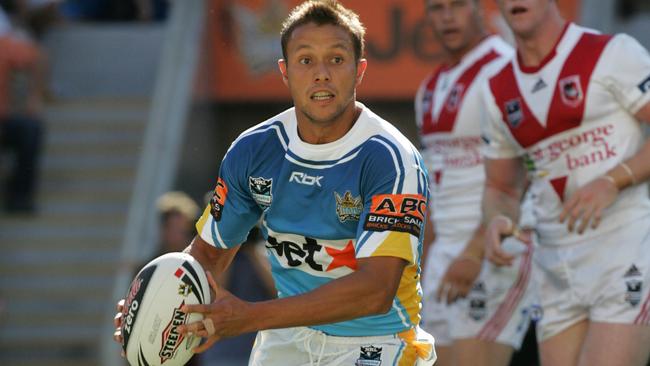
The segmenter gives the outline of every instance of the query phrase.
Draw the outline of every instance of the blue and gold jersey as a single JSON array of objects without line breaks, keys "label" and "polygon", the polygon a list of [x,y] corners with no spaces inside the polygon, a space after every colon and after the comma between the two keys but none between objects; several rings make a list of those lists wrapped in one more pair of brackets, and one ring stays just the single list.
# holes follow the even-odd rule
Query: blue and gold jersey
[{"label": "blue and gold jersey", "polygon": [[365,317],[338,323],[311,327],[329,334],[339,336],[366,336],[394,334],[418,325],[421,298],[419,265],[422,249],[423,225],[428,197],[427,175],[420,155],[408,140],[395,128],[364,106],[359,118],[347,134],[335,142],[317,145],[307,144],[298,137],[295,110],[290,109],[244,132],[234,141],[223,160],[213,198],[197,224],[198,233],[207,242],[218,248],[230,248],[242,243],[253,226],[260,220],[279,297],[287,297],[305,293],[356,270],[358,259],[375,256],[393,256],[408,260],[391,310],[385,314]]}]

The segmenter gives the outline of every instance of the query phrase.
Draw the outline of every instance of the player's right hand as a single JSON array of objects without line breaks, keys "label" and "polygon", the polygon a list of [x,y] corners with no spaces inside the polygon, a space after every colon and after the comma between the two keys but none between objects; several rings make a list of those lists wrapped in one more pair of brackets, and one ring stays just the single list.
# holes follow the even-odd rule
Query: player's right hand
[{"label": "player's right hand", "polygon": [[[123,341],[121,330],[123,318],[123,312],[125,301],[125,299],[122,299],[117,302],[116,307],[117,312],[114,318],[113,322],[116,329],[115,330],[113,336],[114,340],[121,345]],[[124,357],[125,355],[123,349],[120,354]]]},{"label": "player's right hand", "polygon": [[508,266],[512,264],[515,258],[513,254],[506,252],[502,247],[502,240],[504,237],[513,235],[518,236],[518,230],[509,217],[501,215],[497,215],[491,220],[487,228],[485,248],[486,250],[486,258],[496,265],[499,266]]}]

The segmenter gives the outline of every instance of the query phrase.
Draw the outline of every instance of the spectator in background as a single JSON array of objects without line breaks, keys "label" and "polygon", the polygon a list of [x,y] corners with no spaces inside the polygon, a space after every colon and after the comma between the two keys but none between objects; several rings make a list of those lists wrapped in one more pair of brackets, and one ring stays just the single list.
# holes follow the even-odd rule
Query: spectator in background
[{"label": "spectator in background", "polygon": [[194,223],[199,215],[199,207],[194,200],[184,193],[179,191],[172,191],[164,194],[157,200],[157,208],[160,219],[160,241],[159,254],[182,251],[187,246],[187,242],[191,241],[195,233]]},{"label": "spectator in background", "polygon": [[8,12],[10,22],[1,27],[4,31],[0,36],[0,149],[13,151],[15,157],[5,192],[5,207],[10,212],[32,213],[35,209],[35,197],[37,180],[38,162],[40,154],[43,130],[41,114],[42,114],[45,80],[46,58],[38,45],[24,33],[18,33],[13,26],[19,14],[15,12]]}]

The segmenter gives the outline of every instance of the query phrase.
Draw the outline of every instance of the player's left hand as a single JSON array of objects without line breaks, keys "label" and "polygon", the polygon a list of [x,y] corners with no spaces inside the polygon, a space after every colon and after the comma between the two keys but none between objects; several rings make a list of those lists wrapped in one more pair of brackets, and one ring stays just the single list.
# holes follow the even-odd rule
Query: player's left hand
[{"label": "player's left hand", "polygon": [[561,223],[568,219],[567,228],[572,233],[578,224],[577,233],[582,234],[591,222],[592,229],[597,228],[600,223],[603,210],[611,205],[617,198],[619,191],[615,184],[607,179],[603,178],[596,178],[596,179],[581,187],[575,192],[571,196],[564,204],[559,218]]},{"label": "player's left hand", "polygon": [[255,329],[250,329],[252,312],[251,304],[238,298],[226,290],[218,286],[211,273],[206,272],[210,286],[214,292],[213,301],[211,304],[203,305],[184,305],[180,310],[187,313],[200,313],[204,316],[203,320],[187,324],[179,327],[179,332],[182,334],[192,333],[207,339],[204,343],[194,349],[194,353],[201,353],[207,350],[216,342],[222,338],[236,336]]},{"label": "player's left hand", "polygon": [[446,301],[447,304],[453,303],[458,299],[467,296],[480,272],[483,263],[476,258],[460,255],[448,267],[438,287],[436,294],[436,298],[438,302]]}]

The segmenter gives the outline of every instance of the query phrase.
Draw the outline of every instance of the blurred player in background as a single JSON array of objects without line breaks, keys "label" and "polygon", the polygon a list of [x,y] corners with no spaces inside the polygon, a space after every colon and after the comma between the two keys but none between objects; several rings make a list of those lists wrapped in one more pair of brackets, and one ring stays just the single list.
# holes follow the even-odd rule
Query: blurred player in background
[{"label": "blurred player in background", "polygon": [[[428,193],[427,175],[419,154],[412,144],[390,124],[356,101],[356,88],[362,80],[367,64],[363,56],[365,30],[355,13],[331,1],[306,1],[294,9],[285,22],[282,33],[283,58],[278,65],[296,106],[244,132],[231,146],[222,162],[213,199],[197,223],[198,235],[187,249],[211,274],[210,281],[216,293],[213,304],[185,307],[182,311],[203,313],[205,320],[179,327],[180,333],[193,332],[208,339],[197,351],[204,351],[221,338],[259,330],[249,365],[432,365],[435,360],[432,337],[418,328],[420,304],[419,265]],[[260,219],[279,298],[261,302],[247,302],[218,287],[213,280],[226,269],[250,230]]]},{"label": "blurred player in background", "polygon": [[521,243],[523,255],[509,268],[497,268],[487,263],[483,265],[485,227],[481,224],[480,205],[485,177],[481,154],[480,122],[482,111],[480,82],[507,62],[514,52],[499,36],[487,34],[482,21],[482,13],[478,0],[425,0],[427,16],[446,56],[444,64],[423,81],[416,97],[416,116],[423,147],[423,154],[429,170],[431,186],[431,221],[434,230],[427,230],[427,244],[433,243],[427,254],[423,283],[425,298],[423,312],[423,327],[437,338],[438,365],[507,366],[514,349],[519,348],[529,325],[528,309],[532,301],[530,273],[531,248]]},{"label": "blurred player in background", "polygon": [[487,178],[483,204],[484,216],[488,221],[488,256],[497,264],[511,264],[512,256],[503,252],[500,243],[502,237],[513,234],[519,214],[519,201],[526,177],[521,160],[527,157],[540,244],[535,253],[535,261],[539,268],[543,316],[538,326],[542,365],[588,365],[629,366],[646,365],[650,348],[650,204],[646,182],[650,174],[650,144],[644,140],[640,122],[650,120],[650,55],[637,41],[626,35],[602,35],[562,19],[555,0],[497,0],[500,11],[513,31],[517,45],[517,57],[489,80],[485,90],[488,119],[485,124]]}]

